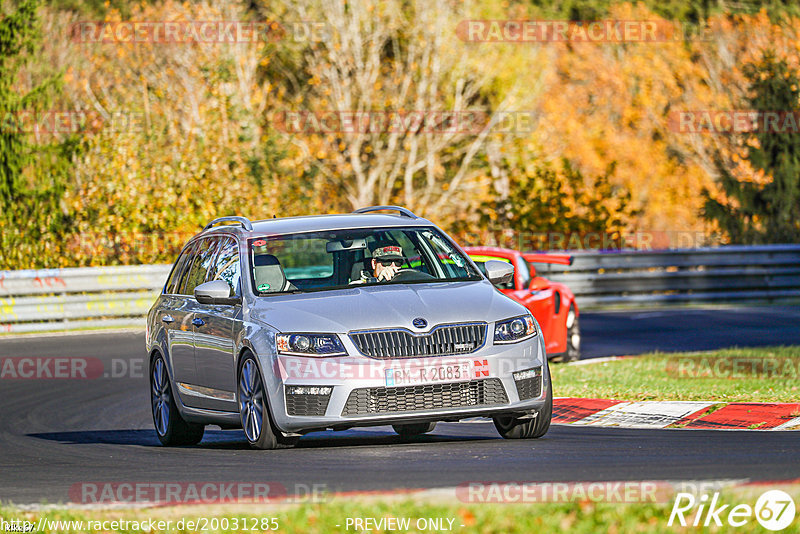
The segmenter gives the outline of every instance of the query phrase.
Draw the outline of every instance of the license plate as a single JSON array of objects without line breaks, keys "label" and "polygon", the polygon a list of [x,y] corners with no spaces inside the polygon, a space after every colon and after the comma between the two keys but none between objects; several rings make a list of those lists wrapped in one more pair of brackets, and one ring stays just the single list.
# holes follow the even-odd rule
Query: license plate
[{"label": "license plate", "polygon": [[472,379],[471,373],[472,371],[470,362],[458,362],[450,364],[423,365],[386,369],[385,374],[386,386],[396,386],[438,383],[460,381],[467,381]]}]

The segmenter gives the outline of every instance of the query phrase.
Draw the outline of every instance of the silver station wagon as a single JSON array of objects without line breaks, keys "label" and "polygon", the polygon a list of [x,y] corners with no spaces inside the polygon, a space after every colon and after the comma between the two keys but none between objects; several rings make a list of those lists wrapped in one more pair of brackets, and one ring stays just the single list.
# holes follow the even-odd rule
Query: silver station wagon
[{"label": "silver station wagon", "polygon": [[146,347],[149,359],[153,419],[159,440],[167,446],[200,443],[206,425],[243,429],[252,448],[269,449],[292,445],[306,432],[388,424],[405,439],[432,431],[437,422],[490,416],[503,438],[539,438],[548,431],[552,412],[552,387],[540,326],[525,308],[493,287],[513,276],[513,267],[505,262],[486,261],[484,276],[459,246],[434,224],[399,206],[374,206],[350,214],[280,218],[254,222],[242,217],[224,217],[211,222],[185,245],[147,319]]}]

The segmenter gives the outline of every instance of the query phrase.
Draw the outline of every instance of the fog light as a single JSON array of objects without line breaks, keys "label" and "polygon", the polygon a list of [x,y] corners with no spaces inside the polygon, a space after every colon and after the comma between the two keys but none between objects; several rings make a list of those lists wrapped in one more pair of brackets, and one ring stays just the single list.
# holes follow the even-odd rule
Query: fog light
[{"label": "fog light", "polygon": [[516,372],[513,373],[513,376],[520,401],[541,397],[542,391],[542,366]]},{"label": "fog light", "polygon": [[331,395],[333,387],[328,386],[287,386],[287,394],[292,395]]},{"label": "fog light", "polygon": [[515,372],[513,373],[513,377],[515,381],[520,381],[526,379],[533,378],[537,376],[540,376],[541,372],[541,367],[533,368],[521,371]]}]

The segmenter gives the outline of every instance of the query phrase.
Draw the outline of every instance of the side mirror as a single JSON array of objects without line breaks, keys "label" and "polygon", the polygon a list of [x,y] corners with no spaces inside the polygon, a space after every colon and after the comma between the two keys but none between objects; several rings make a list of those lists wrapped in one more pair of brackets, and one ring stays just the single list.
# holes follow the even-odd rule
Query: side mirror
[{"label": "side mirror", "polygon": [[487,277],[492,284],[502,284],[510,282],[514,273],[514,267],[509,263],[496,260],[487,260],[484,265]]},{"label": "side mirror", "polygon": [[230,297],[231,289],[227,282],[223,280],[214,280],[199,285],[195,288],[194,293],[195,298],[199,303],[216,305],[220,304],[229,305],[241,304],[241,297]]}]

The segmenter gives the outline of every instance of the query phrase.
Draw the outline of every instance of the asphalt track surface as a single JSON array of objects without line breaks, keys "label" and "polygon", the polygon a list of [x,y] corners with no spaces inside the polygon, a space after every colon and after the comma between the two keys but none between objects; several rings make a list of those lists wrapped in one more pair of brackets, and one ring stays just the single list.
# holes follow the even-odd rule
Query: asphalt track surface
[{"label": "asphalt track surface", "polygon": [[[489,423],[440,423],[433,433],[403,444],[388,426],[305,435],[294,450],[250,451],[241,431],[208,429],[202,443],[196,447],[166,448],[159,446],[151,423],[146,370],[120,368],[144,361],[142,333],[128,332],[0,339],[0,356],[60,356],[100,358],[107,372],[116,364],[121,377],[101,377],[91,380],[0,380],[0,501],[24,504],[70,502],[70,489],[81,483],[277,482],[291,492],[304,492],[315,483],[330,491],[361,491],[449,487],[472,481],[584,481],[748,479],[753,480],[783,480],[800,478],[800,440],[791,432],[645,430],[553,426],[541,440],[502,440]],[[584,314],[582,321],[587,356],[635,353],[653,349],[698,350],[735,345],[768,345],[800,343],[800,309],[773,307],[729,310]]]}]

